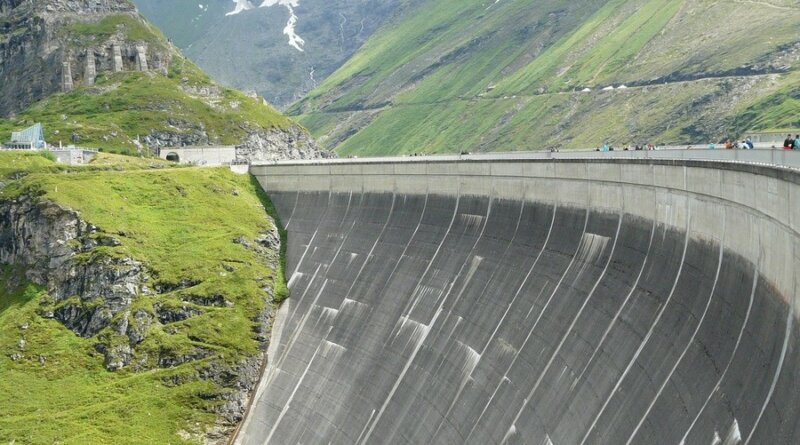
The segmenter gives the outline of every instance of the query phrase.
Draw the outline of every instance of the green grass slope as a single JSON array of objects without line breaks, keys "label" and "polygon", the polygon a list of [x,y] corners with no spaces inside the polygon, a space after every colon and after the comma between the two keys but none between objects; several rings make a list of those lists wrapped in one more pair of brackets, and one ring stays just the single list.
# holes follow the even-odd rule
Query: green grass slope
[{"label": "green grass slope", "polygon": [[[7,119],[0,119],[0,142],[6,142],[13,131],[38,122],[44,123],[46,140],[53,145],[76,143],[81,146],[115,153],[148,155],[149,151],[142,138],[155,134],[168,134],[212,144],[237,145],[248,133],[262,129],[283,128],[293,125],[291,121],[261,99],[248,96],[236,90],[218,86],[194,64],[182,56],[167,40],[159,30],[137,15],[118,13],[59,24],[54,33],[54,44],[65,45],[75,53],[114,38],[147,45],[151,55],[157,52],[169,61],[166,71],[154,70],[146,72],[126,71],[118,73],[99,71],[95,86],[76,82],[74,91],[51,95]],[[83,71],[78,67],[73,67],[74,73]],[[5,37],[0,27],[0,40]]]},{"label": "green grass slope", "polygon": [[[136,349],[139,370],[106,371],[102,355],[94,349],[99,339],[114,343],[116,332],[111,326],[93,338],[80,338],[57,321],[39,316],[41,306],[50,303],[45,291],[25,281],[23,271],[6,265],[0,274],[0,392],[0,442],[34,444],[166,444],[193,443],[215,423],[214,408],[229,389],[217,383],[199,378],[201,373],[216,366],[234,366],[258,352],[256,316],[271,302],[262,287],[273,287],[278,301],[286,291],[281,270],[271,269],[262,257],[232,240],[241,237],[252,240],[272,226],[264,206],[268,205],[255,182],[224,169],[156,169],[134,162],[125,171],[106,157],[99,166],[77,169],[71,173],[49,173],[50,161],[41,157],[0,153],[2,165],[15,164],[28,175],[0,189],[0,198],[6,199],[28,192],[79,211],[82,217],[121,241],[121,246],[110,248],[109,254],[129,257],[144,262],[161,284],[194,282],[190,287],[162,294],[138,297],[131,308],[153,313],[156,307],[189,307],[200,311],[197,315],[175,323],[152,325],[149,335]],[[153,360],[161,354],[181,354],[199,347],[210,352],[207,356],[170,368],[161,368]],[[228,304],[217,306],[198,306],[187,301],[222,295]],[[25,349],[19,348],[19,339],[25,339]],[[24,358],[11,360],[18,352]],[[112,166],[117,170],[96,171]]]},{"label": "green grass slope", "polygon": [[[324,143],[344,154],[372,155],[389,153],[512,150],[552,147],[593,147],[608,139],[620,144],[650,142],[683,144],[727,137],[748,130],[800,125],[800,111],[795,102],[779,100],[800,88],[796,74],[800,52],[796,29],[800,16],[800,6],[789,0],[758,2],[734,0],[583,0],[572,2],[560,0],[504,0],[499,2],[442,0],[424,2],[407,10],[370,39],[352,59],[290,110]],[[602,87],[624,85],[630,88],[602,93]],[[754,107],[761,109],[759,118],[747,117]],[[783,106],[771,113],[770,108],[777,99]],[[592,93],[579,93],[588,87]]]},{"label": "green grass slope", "polygon": [[[191,95],[183,91],[213,86],[212,82],[187,60],[174,61],[170,76],[136,72],[108,74],[100,77],[94,87],[83,86],[67,94],[57,94],[33,105],[12,119],[0,121],[0,138],[8,139],[11,132],[36,122],[42,122],[46,130],[45,138],[52,144],[70,144],[73,133],[78,136],[80,146],[96,148],[113,153],[131,154],[148,153],[136,145],[136,140],[154,132],[187,133],[199,130],[207,134],[211,143],[227,145],[237,145],[248,131],[257,128],[284,128],[291,125],[291,121],[261,101],[231,89],[221,89],[221,96],[213,100]],[[176,128],[171,122],[179,122],[184,129]]]}]

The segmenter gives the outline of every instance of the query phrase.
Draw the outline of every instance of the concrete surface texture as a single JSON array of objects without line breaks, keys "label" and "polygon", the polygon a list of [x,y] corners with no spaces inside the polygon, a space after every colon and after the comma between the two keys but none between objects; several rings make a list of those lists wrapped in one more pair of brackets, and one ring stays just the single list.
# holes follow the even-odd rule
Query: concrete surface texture
[{"label": "concrete surface texture", "polygon": [[274,330],[268,367],[236,443],[246,444],[461,444],[794,444],[800,442],[800,343],[797,326],[797,228],[800,212],[792,204],[800,195],[800,178],[796,172],[776,168],[695,161],[624,160],[495,162],[438,162],[259,166],[250,168],[273,200],[288,231],[288,275],[292,294],[281,310]]}]

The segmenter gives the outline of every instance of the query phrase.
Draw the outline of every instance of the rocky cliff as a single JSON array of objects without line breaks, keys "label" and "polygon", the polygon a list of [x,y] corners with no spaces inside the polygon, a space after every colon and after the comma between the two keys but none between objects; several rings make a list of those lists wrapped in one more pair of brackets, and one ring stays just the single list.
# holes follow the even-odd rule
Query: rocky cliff
[{"label": "rocky cliff", "polygon": [[[78,1],[68,0],[43,0],[32,2],[13,0],[3,0],[0,4],[0,77],[4,81],[0,85],[0,116],[5,116],[24,109],[32,103],[57,92],[71,90],[77,82],[92,84],[98,72],[130,70],[141,68],[147,55],[148,49],[144,40],[138,41],[126,35],[122,29],[114,30],[108,29],[104,35],[91,36],[81,33],[80,24],[100,21],[112,15],[118,20],[145,26],[132,4],[125,0]],[[165,48],[150,48],[150,60],[157,65],[168,63],[169,53]]]},{"label": "rocky cliff", "polygon": [[117,256],[109,249],[120,245],[119,241],[81,219],[79,214],[48,201],[39,201],[28,195],[9,201],[0,201],[0,263],[25,267],[28,279],[47,288],[51,305],[42,312],[45,316],[57,319],[77,334],[86,337],[94,336],[109,325],[116,314],[126,309],[137,295],[151,293],[145,284],[148,280],[144,266],[131,258]]},{"label": "rocky cliff", "polygon": [[336,156],[333,152],[321,149],[317,142],[304,130],[296,126],[283,130],[267,129],[256,129],[249,131],[247,136],[243,140],[241,144],[236,147],[237,162],[260,161],[273,161],[285,159],[299,160],[304,159],[327,158]]}]

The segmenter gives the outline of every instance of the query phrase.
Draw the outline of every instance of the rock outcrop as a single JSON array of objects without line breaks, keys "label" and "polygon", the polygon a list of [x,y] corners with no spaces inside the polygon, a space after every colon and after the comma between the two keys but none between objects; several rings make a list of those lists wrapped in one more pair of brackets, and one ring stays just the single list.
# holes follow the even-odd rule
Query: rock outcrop
[{"label": "rock outcrop", "polygon": [[32,197],[25,196],[12,201],[0,202],[0,263],[24,267],[27,271],[27,279],[46,287],[49,297],[42,309],[42,315],[57,319],[76,334],[85,337],[92,337],[110,325],[115,315],[128,307],[136,296],[150,292],[146,285],[149,277],[143,264],[129,257],[120,256],[109,249],[119,245],[119,241],[103,233],[95,226],[83,221],[78,213],[48,201],[40,201]]},{"label": "rock outcrop", "polygon": [[323,150],[319,145],[308,133],[298,126],[292,126],[285,129],[266,129],[249,130],[249,134],[245,138],[236,148],[236,154],[237,162],[272,161],[286,159],[305,159],[326,158],[336,156],[331,152]]},{"label": "rock outcrop", "polygon": [[[217,85],[189,61],[159,32],[142,17],[128,0],[75,1],[71,0],[41,0],[33,1],[0,0],[0,119],[7,116],[22,128],[43,119],[38,107],[46,107],[52,116],[62,115],[62,119],[45,121],[47,136],[59,141],[68,134],[72,143],[88,147],[133,154],[157,154],[161,148],[242,145],[242,160],[301,159],[325,156],[305,132],[260,99]],[[59,93],[70,93],[69,100],[61,101],[50,97]],[[109,112],[108,118],[99,123],[95,117],[98,112]],[[30,107],[39,100],[41,105]]]}]

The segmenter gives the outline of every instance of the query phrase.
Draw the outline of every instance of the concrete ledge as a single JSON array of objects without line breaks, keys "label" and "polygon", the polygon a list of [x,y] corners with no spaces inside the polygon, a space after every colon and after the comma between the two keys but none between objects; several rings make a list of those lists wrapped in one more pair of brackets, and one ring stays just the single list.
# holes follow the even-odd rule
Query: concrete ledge
[{"label": "concrete ledge", "polygon": [[235,161],[236,157],[236,150],[235,146],[209,146],[207,147],[192,147],[170,148],[162,148],[159,152],[159,158],[167,160],[172,160],[181,164],[190,164],[216,166],[225,165],[229,165]]}]

